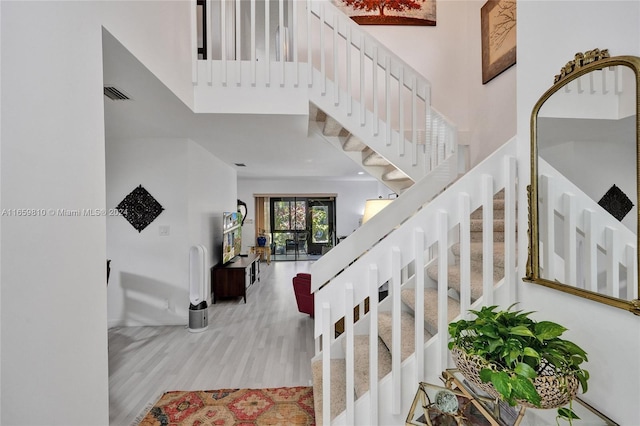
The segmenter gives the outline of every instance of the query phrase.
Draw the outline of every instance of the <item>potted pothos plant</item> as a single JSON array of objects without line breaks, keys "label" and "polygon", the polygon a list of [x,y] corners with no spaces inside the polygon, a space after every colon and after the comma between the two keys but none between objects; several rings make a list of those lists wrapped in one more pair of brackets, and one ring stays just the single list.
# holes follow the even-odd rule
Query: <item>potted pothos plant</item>
[{"label": "potted pothos plant", "polygon": [[[483,307],[479,310],[470,310],[477,318],[470,320],[461,320],[451,323],[448,328],[450,337],[449,348],[458,368],[467,379],[494,397],[500,398],[513,406],[517,404],[529,407],[548,408],[558,408],[558,417],[570,420],[579,418],[572,410],[571,402],[580,386],[583,393],[587,392],[589,373],[581,366],[587,359],[587,353],[576,344],[560,337],[567,330],[564,326],[548,321],[538,322],[529,317],[533,313],[513,310],[515,304],[503,311],[496,306]],[[569,402],[569,408],[561,408]]]}]

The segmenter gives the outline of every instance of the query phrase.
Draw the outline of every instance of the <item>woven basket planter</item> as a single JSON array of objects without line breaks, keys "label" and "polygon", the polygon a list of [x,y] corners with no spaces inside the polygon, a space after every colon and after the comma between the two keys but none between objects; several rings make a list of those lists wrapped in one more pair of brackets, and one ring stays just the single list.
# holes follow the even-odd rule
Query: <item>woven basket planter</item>
[{"label": "woven basket planter", "polygon": [[[540,375],[532,380],[535,388],[541,398],[540,408],[526,401],[517,400],[520,405],[530,408],[539,408],[548,409],[557,408],[563,406],[575,397],[578,389],[579,383],[578,379],[574,376],[560,376],[556,375],[553,366],[548,365],[537,372]],[[458,347],[454,347],[451,351],[456,366],[463,376],[477,387],[493,397],[502,399],[502,397],[497,391],[491,383],[484,383],[480,378],[479,374],[482,369],[487,368],[498,370],[496,366],[488,363],[481,357],[474,355],[469,355]]]}]

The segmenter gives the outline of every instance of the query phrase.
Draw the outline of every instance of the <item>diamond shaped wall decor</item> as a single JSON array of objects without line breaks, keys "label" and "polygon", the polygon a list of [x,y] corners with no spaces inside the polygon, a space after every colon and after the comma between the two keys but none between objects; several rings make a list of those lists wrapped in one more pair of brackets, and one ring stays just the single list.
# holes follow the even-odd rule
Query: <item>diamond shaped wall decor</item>
[{"label": "diamond shaped wall decor", "polygon": [[597,203],[617,219],[621,221],[633,207],[633,203],[621,189],[614,184]]},{"label": "diamond shaped wall decor", "polygon": [[118,204],[117,209],[139,233],[158,217],[164,209],[160,204],[146,189],[139,185]]}]

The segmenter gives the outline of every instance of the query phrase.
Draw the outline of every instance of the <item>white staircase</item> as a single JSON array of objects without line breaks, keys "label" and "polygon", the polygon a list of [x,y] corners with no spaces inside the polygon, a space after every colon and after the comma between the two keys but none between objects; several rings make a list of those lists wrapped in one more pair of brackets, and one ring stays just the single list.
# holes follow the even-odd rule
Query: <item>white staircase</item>
[{"label": "white staircase", "polygon": [[[402,424],[420,380],[436,381],[441,371],[451,365],[447,347],[447,324],[473,306],[514,301],[516,276],[516,198],[515,141],[511,141],[427,204],[416,209],[406,217],[389,208],[410,204],[414,193],[424,191],[427,179],[419,181],[398,198],[407,202],[390,205],[356,231],[365,234],[380,229],[386,234],[348,265],[332,269],[332,263],[342,255],[333,256],[349,239],[338,245],[311,267],[316,307],[315,334],[319,350],[313,364],[317,419],[319,424]],[[379,303],[371,303],[379,298],[379,289],[386,283],[390,294]],[[336,333],[336,323],[344,324],[342,333]],[[354,322],[354,306],[359,312],[359,320]],[[370,382],[369,377],[380,377],[379,381]],[[329,270],[334,274],[325,282]]]}]

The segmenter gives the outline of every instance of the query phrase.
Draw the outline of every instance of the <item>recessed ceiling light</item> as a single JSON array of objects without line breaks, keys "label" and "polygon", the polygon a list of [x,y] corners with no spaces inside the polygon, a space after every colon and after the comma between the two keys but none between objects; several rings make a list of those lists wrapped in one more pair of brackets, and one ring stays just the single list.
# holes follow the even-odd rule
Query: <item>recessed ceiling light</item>
[{"label": "recessed ceiling light", "polygon": [[362,171],[357,172],[358,175],[362,175],[366,174]]}]

